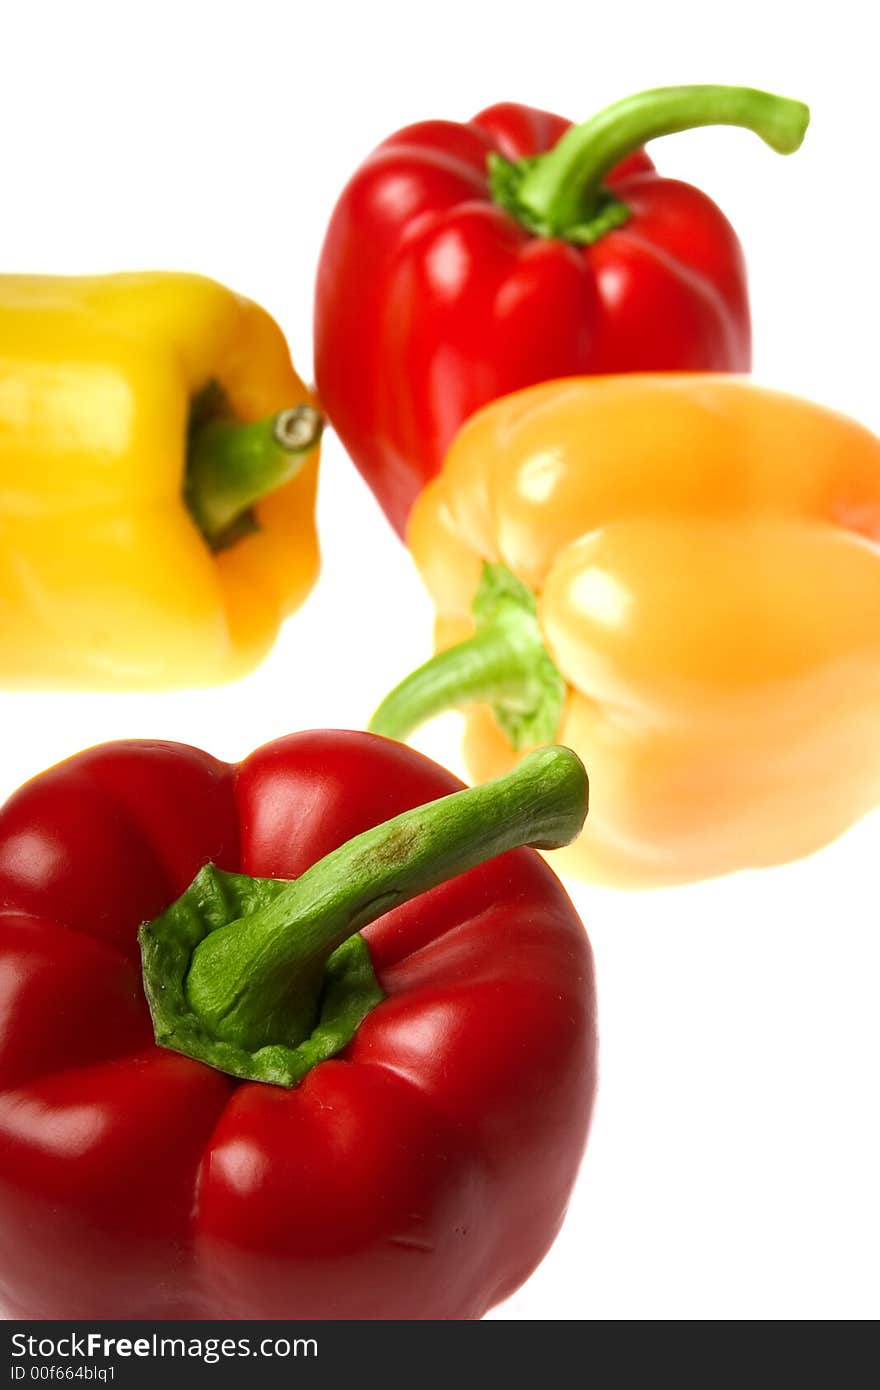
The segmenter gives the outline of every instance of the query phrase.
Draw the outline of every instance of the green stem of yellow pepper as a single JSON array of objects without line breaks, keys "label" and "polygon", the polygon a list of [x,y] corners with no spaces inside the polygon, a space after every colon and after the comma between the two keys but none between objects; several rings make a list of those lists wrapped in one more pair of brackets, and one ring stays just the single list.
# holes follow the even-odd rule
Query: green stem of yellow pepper
[{"label": "green stem of yellow pepper", "polygon": [[250,510],[255,504],[295,476],[320,438],[324,422],[320,413],[309,405],[299,405],[250,424],[222,418],[211,418],[191,431],[187,460],[185,495],[188,508],[206,540],[215,551],[226,547],[257,527]]}]

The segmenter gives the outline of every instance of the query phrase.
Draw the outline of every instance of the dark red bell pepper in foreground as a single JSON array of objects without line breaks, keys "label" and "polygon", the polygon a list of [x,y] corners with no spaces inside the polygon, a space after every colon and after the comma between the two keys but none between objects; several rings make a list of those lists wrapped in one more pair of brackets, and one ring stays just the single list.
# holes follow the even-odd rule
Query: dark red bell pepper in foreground
[{"label": "dark red bell pepper in foreground", "polygon": [[561,1222],[585,1141],[595,1082],[594,994],[589,943],[564,890],[538,855],[512,845],[558,845],[577,835],[586,810],[586,778],[575,754],[543,749],[506,779],[450,797],[462,784],[404,745],[359,733],[317,732],[280,739],[234,767],[184,745],[143,742],[108,744],[74,757],[21,788],[0,815],[0,1298],[13,1316],[40,1318],[476,1318],[518,1286],[546,1252]]},{"label": "dark red bell pepper in foreground", "polygon": [[466,124],[435,120],[409,126],[380,145],[353,176],[333,212],[319,264],[315,311],[315,369],[321,401],[348,451],[401,536],[417,493],[439,470],[451,440],[468,415],[495,398],[543,380],[572,375],[634,371],[747,371],[750,366],[750,319],[741,245],[727,219],[707,196],[688,184],[659,177],[641,147],[645,141],[694,126],[725,124],[749,128],[781,154],[798,149],[810,117],[804,104],[746,88],[697,86],[651,90],[615,104],[578,128],[552,113],[509,103],[492,106]]}]

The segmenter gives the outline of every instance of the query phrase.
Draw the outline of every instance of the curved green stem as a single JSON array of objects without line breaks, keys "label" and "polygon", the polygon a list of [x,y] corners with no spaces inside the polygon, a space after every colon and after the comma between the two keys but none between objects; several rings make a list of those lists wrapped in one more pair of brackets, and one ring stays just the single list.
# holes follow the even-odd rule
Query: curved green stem
[{"label": "curved green stem", "polygon": [[222,549],[254,527],[250,512],[256,503],[296,475],[321,436],[324,420],[318,411],[307,405],[299,405],[250,424],[215,417],[195,426],[190,438],[185,488],[186,503],[206,540],[215,549]]},{"label": "curved green stem", "polygon": [[731,125],[751,130],[777,152],[787,154],[800,148],[809,120],[809,109],[803,103],[747,87],[710,85],[656,88],[614,103],[588,121],[570,129],[550,152],[496,171],[494,183],[504,204],[537,232],[588,243],[626,218],[626,209],[607,193],[603,181],[615,166],[648,141],[688,129],[710,125]]},{"label": "curved green stem", "polygon": [[[523,845],[552,849],[568,843],[580,832],[587,810],[588,788],[584,767],[572,751],[558,747],[539,750],[497,781],[453,794],[406,812],[350,840],[289,883],[202,872],[181,901],[140,931],[146,992],[153,1012],[157,1041],[236,1074],[271,1080],[297,1075],[295,1053],[315,1027],[328,962],[364,926],[391,909],[505,851]],[[229,912],[246,910],[230,920]]]},{"label": "curved green stem", "polygon": [[569,842],[580,830],[586,811],[586,777],[578,756],[564,748],[539,750],[506,776],[488,784],[459,792],[402,814],[354,838],[311,867],[266,909],[211,934],[195,951],[185,989],[192,1008],[217,1035],[254,1048],[290,1032],[290,1002],[310,988],[334,949],[350,936],[387,911],[516,845],[555,847]]},{"label": "curved green stem", "polygon": [[480,703],[489,703],[515,748],[551,742],[556,738],[566,694],[566,685],[546,650],[538,619],[535,597],[503,564],[486,564],[473,604],[476,635],[436,654],[399,683],[376,709],[367,727],[373,732],[401,740],[434,715]]},{"label": "curved green stem", "polygon": [[377,708],[368,725],[371,732],[402,740],[427,720],[448,710],[462,708],[475,703],[505,704],[511,711],[529,712],[543,692],[531,690],[534,667],[533,654],[527,645],[514,645],[503,628],[491,627],[456,645],[440,652],[410,674],[393,689]]}]

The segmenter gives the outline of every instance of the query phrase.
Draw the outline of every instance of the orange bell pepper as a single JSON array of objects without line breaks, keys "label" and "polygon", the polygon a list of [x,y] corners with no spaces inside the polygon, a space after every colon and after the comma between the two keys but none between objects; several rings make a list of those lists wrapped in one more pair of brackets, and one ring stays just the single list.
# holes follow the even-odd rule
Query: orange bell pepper
[{"label": "orange bell pepper", "polygon": [[680,374],[567,379],[524,390],[484,408],[457,436],[440,475],[422,492],[411,520],[407,540],[438,609],[437,656],[394,690],[374,716],[373,729],[400,737],[443,708],[468,706],[465,758],[476,781],[497,777],[534,744],[554,740],[573,746],[588,765],[594,792],[589,829],[556,863],[573,873],[618,885],[651,886],[791,860],[825,844],[880,801],[880,440],[857,424],[823,408],[728,377]]}]

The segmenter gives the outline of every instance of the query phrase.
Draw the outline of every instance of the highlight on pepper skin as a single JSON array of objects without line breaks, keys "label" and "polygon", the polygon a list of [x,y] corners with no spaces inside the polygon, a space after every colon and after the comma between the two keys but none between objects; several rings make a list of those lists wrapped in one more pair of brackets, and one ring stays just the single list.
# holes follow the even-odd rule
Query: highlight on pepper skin
[{"label": "highlight on pepper skin", "polygon": [[749,371],[751,363],[751,328],[744,255],[735,231],[723,213],[699,188],[659,175],[643,147],[646,142],[697,126],[730,125],[752,132],[777,154],[792,154],[804,139],[810,111],[800,102],[747,87],[696,85],[649,90],[615,103],[579,126],[553,113],[509,102],[491,106],[466,123],[425,120],[391,135],[361,164],[341,194],[329,224],[319,264],[315,302],[315,367],[318,390],[333,426],[400,537],[421,488],[438,472],[457,429],[482,405],[531,384],[564,376],[640,371]]},{"label": "highlight on pepper skin", "polygon": [[466,709],[465,757],[476,781],[499,775],[535,743],[558,740],[578,750],[589,764],[595,796],[584,836],[552,861],[574,875],[629,888],[662,885],[791,860],[819,849],[880,802],[880,440],[856,423],[821,407],[729,377],[680,374],[568,379],[531,388],[484,408],[459,432],[440,475],[422,492],[407,532],[414,558],[437,608],[436,656],[395,688],[373,717],[372,729],[399,738],[444,708]]},{"label": "highlight on pepper skin", "polygon": [[595,997],[590,943],[567,895],[541,856],[524,846],[559,846],[579,834],[587,809],[587,777],[578,757],[565,748],[544,748],[499,782],[471,789],[406,745],[361,733],[323,731],[280,738],[233,766],[189,746],[155,741],[102,744],[27,782],[0,810],[0,974],[0,1299],[11,1316],[33,1318],[475,1319],[515,1290],[541,1261],[561,1226],[586,1141],[596,1082]]},{"label": "highlight on pepper skin", "polygon": [[160,688],[209,684],[236,678],[255,666],[271,647],[283,619],[302,603],[319,574],[314,511],[322,416],[294,369],[281,331],[263,308],[196,274],[147,273],[84,277],[0,276],[0,328],[4,359],[0,395],[0,683],[7,687]]}]

